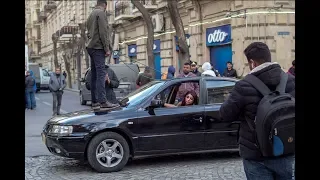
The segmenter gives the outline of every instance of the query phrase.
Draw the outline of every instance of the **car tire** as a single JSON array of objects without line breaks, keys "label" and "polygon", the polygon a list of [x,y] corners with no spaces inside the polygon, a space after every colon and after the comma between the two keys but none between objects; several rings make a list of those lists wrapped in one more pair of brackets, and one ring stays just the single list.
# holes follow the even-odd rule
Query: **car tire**
[{"label": "car tire", "polygon": [[[87,158],[89,163],[92,168],[98,172],[103,173],[114,172],[122,170],[127,163],[130,155],[130,151],[129,146],[125,138],[117,133],[113,132],[106,132],[99,134],[93,138],[90,142],[88,146],[87,153]],[[105,145],[109,149],[105,151]],[[97,157],[100,153],[101,157]],[[108,158],[110,159],[109,164],[108,163]],[[117,157],[113,157],[116,155]],[[112,162],[114,163],[112,166]]]},{"label": "car tire", "polygon": [[80,99],[80,104],[82,105],[86,105],[87,103],[87,101],[83,100],[83,96],[81,92],[80,93],[80,97],[79,95]]}]

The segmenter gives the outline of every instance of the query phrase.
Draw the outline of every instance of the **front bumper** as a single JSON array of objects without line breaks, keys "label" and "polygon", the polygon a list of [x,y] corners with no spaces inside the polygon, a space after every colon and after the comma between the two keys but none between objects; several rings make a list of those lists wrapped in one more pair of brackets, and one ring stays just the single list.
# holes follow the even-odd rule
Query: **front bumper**
[{"label": "front bumper", "polygon": [[41,134],[43,143],[45,144],[49,151],[50,152],[55,155],[65,157],[77,159],[83,159],[85,158],[85,154],[84,154],[87,142],[86,143],[85,137],[63,137],[51,136],[44,133]]}]

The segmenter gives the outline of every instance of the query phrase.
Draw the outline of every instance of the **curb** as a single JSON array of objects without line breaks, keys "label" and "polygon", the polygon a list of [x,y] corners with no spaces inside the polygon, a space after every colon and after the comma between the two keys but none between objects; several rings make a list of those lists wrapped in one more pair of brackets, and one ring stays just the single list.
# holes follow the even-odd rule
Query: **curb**
[{"label": "curb", "polygon": [[65,90],[73,92],[80,92],[80,90],[75,89],[65,88]]}]

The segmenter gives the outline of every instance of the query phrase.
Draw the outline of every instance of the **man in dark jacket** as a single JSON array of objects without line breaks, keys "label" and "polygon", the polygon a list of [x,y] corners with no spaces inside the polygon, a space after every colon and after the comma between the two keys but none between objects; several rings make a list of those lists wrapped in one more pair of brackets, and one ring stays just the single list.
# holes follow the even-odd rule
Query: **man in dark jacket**
[{"label": "man in dark jacket", "polygon": [[25,90],[27,106],[27,109],[31,109],[29,110],[35,109],[36,105],[35,94],[36,88],[35,90],[36,83],[35,78],[33,76],[33,71],[29,70],[27,73],[25,80]]},{"label": "man in dark jacket", "polygon": [[191,71],[197,76],[201,76],[201,72],[198,71],[197,62],[193,61],[191,61]]},{"label": "man in dark jacket", "polygon": [[[105,79],[105,87],[106,97],[107,101],[108,101],[114,104],[117,104],[118,102],[116,98],[116,96],[113,90],[113,88],[118,88],[119,84],[119,81],[116,75],[112,69],[107,65],[105,65],[106,71],[107,73]],[[89,86],[90,87],[91,76],[91,70],[90,70],[87,75],[86,78],[86,84],[89,84]],[[96,95],[97,94],[91,94],[92,99],[94,99]],[[89,88],[89,90],[91,89]]]},{"label": "man in dark jacket", "polygon": [[227,63],[227,67],[224,72],[223,75],[225,77],[230,77],[237,78],[237,73],[235,69],[233,69],[233,65],[232,62],[228,61]]},{"label": "man in dark jacket", "polygon": [[87,20],[88,37],[88,41],[87,50],[91,60],[91,69],[92,73],[91,80],[91,94],[97,94],[97,97],[94,96],[94,99],[92,99],[92,109],[102,109],[100,110],[112,108],[119,106],[111,103],[106,99],[105,84],[105,78],[106,74],[105,69],[105,57],[110,55],[110,41],[109,37],[107,17],[105,12],[107,4],[106,0],[98,0],[96,8],[93,10]]},{"label": "man in dark jacket", "polygon": [[[220,108],[220,114],[223,121],[230,122],[241,120],[239,138],[240,154],[243,160],[244,169],[248,180],[266,179],[270,180],[275,178],[284,179],[292,179],[293,171],[294,155],[270,159],[262,157],[262,156],[256,144],[254,132],[251,131],[245,119],[245,116],[248,121],[254,123],[258,105],[262,98],[262,96],[252,85],[245,81],[242,80],[237,82],[229,97]],[[250,65],[251,74],[257,77],[270,88],[271,91],[275,90],[280,81],[280,73],[283,71],[278,63],[274,62],[271,62],[271,54],[267,45],[261,42],[254,42],[247,47],[244,52]],[[293,75],[289,75],[286,88],[286,92],[295,97],[295,83]]]},{"label": "man in dark jacket", "polygon": [[60,110],[62,98],[64,88],[66,87],[66,83],[65,78],[62,74],[61,76],[61,72],[60,68],[56,68],[55,73],[52,73],[50,77],[49,84],[49,89],[51,90],[53,97],[53,116],[58,115],[60,115]]},{"label": "man in dark jacket", "polygon": [[144,72],[140,74],[139,75],[136,81],[136,83],[138,86],[142,86],[152,81],[153,80],[152,75],[150,71],[150,67],[146,66]]}]

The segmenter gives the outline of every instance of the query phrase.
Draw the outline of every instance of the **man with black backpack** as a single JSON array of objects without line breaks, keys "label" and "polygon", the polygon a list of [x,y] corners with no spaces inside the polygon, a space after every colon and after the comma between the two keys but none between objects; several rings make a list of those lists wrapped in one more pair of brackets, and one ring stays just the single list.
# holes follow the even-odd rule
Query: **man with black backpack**
[{"label": "man with black backpack", "polygon": [[261,42],[254,42],[247,47],[244,52],[247,58],[251,72],[242,80],[237,82],[229,97],[220,108],[220,113],[222,121],[240,121],[239,140],[240,154],[243,159],[244,169],[248,180],[266,180],[279,179],[288,180],[294,179],[295,145],[295,82],[294,77],[290,74],[284,73],[279,64],[275,62],[271,62],[271,54],[267,45]]}]

